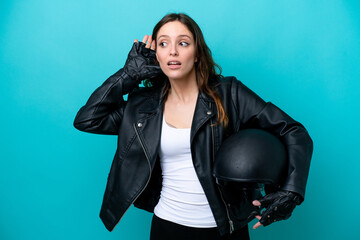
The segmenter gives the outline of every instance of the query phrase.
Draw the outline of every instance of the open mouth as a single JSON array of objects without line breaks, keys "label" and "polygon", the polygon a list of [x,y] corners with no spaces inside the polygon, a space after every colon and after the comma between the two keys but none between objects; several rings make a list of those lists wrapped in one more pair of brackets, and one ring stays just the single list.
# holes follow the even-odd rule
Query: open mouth
[{"label": "open mouth", "polygon": [[174,69],[172,70],[180,69],[181,67],[181,62],[177,61],[169,61],[168,63],[169,69]]},{"label": "open mouth", "polygon": [[169,61],[168,64],[169,66],[176,65],[181,65],[181,62],[177,61]]}]

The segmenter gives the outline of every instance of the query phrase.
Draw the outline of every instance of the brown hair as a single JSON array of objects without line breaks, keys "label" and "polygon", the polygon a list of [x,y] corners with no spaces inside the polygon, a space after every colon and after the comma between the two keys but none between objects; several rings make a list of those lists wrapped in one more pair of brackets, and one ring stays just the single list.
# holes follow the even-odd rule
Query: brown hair
[{"label": "brown hair", "polygon": [[[215,63],[212,57],[211,51],[205,42],[202,32],[200,28],[194,20],[187,15],[183,13],[171,13],[164,16],[154,27],[152,35],[153,39],[156,39],[159,29],[166,23],[174,21],[178,21],[184,24],[189,30],[193,35],[195,43],[196,49],[196,55],[199,61],[195,62],[196,75],[196,79],[199,89],[214,99],[216,104],[218,115],[218,119],[216,124],[221,124],[226,128],[228,124],[228,118],[226,114],[220,98],[215,90],[215,86],[211,86],[209,83],[209,79],[215,79],[219,77],[223,77],[221,74],[222,69],[219,65]],[[164,89],[164,93],[162,97],[167,96],[168,92],[170,88],[170,84],[168,78],[163,74],[158,77],[150,79],[146,79],[144,83],[146,87],[163,85]],[[216,73],[215,67],[219,70],[219,73]]]}]

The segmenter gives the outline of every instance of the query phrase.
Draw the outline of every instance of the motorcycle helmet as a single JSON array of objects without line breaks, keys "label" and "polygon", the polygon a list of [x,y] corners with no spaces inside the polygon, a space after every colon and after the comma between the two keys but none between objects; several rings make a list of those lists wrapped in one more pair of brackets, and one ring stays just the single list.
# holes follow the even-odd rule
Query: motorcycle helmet
[{"label": "motorcycle helmet", "polygon": [[266,193],[274,191],[278,188],[286,176],[287,162],[287,152],[282,142],[274,135],[264,130],[258,129],[245,129],[236,133],[225,139],[216,154],[214,163],[213,174],[228,202],[238,201],[245,192],[238,190],[261,189],[265,184],[265,189]]}]

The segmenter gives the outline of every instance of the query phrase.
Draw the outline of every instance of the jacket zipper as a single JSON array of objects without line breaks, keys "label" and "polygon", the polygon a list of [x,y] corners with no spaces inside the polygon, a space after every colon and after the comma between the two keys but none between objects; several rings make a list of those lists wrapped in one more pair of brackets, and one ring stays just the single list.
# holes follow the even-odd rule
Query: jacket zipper
[{"label": "jacket zipper", "polygon": [[[234,230],[233,222],[230,217],[228,208],[226,203],[224,199],[223,198],[222,194],[218,185],[217,186],[218,190],[220,194],[220,196],[225,206],[226,211],[230,227],[230,233],[231,235]],[[213,150],[212,148],[213,152],[213,163],[215,160],[215,150],[214,139],[214,135],[212,123],[212,117],[210,120],[211,126],[212,136]],[[209,103],[210,108],[211,110],[211,103]]]},{"label": "jacket zipper", "polygon": [[149,158],[146,152],[143,144],[136,128],[135,124],[134,122],[133,126],[140,143],[145,155],[149,166],[150,174],[146,183],[142,190],[140,192],[134,199],[130,204],[121,217],[117,223],[114,228],[115,228],[117,224],[121,221],[122,218],[131,206],[137,199],[145,189],[147,186],[150,180],[152,172],[151,170],[151,166]]}]

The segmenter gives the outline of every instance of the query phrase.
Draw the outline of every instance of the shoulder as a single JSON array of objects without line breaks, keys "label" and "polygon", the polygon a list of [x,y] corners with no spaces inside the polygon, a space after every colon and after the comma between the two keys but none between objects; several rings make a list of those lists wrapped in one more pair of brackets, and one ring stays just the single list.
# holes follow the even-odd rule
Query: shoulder
[{"label": "shoulder", "polygon": [[219,77],[217,80],[218,83],[216,89],[217,92],[223,100],[230,100],[234,105],[245,104],[254,104],[263,105],[265,102],[261,97],[252,90],[245,85],[244,83],[233,76],[230,76],[226,77]]},{"label": "shoulder", "polygon": [[137,87],[139,88],[135,88],[131,93],[130,92],[128,98],[153,98],[158,99],[160,95],[161,89],[162,88],[156,87]]},{"label": "shoulder", "polygon": [[212,80],[213,85],[217,91],[221,91],[219,92],[226,91],[237,91],[243,87],[246,87],[243,83],[234,76],[220,76],[215,79]]}]

